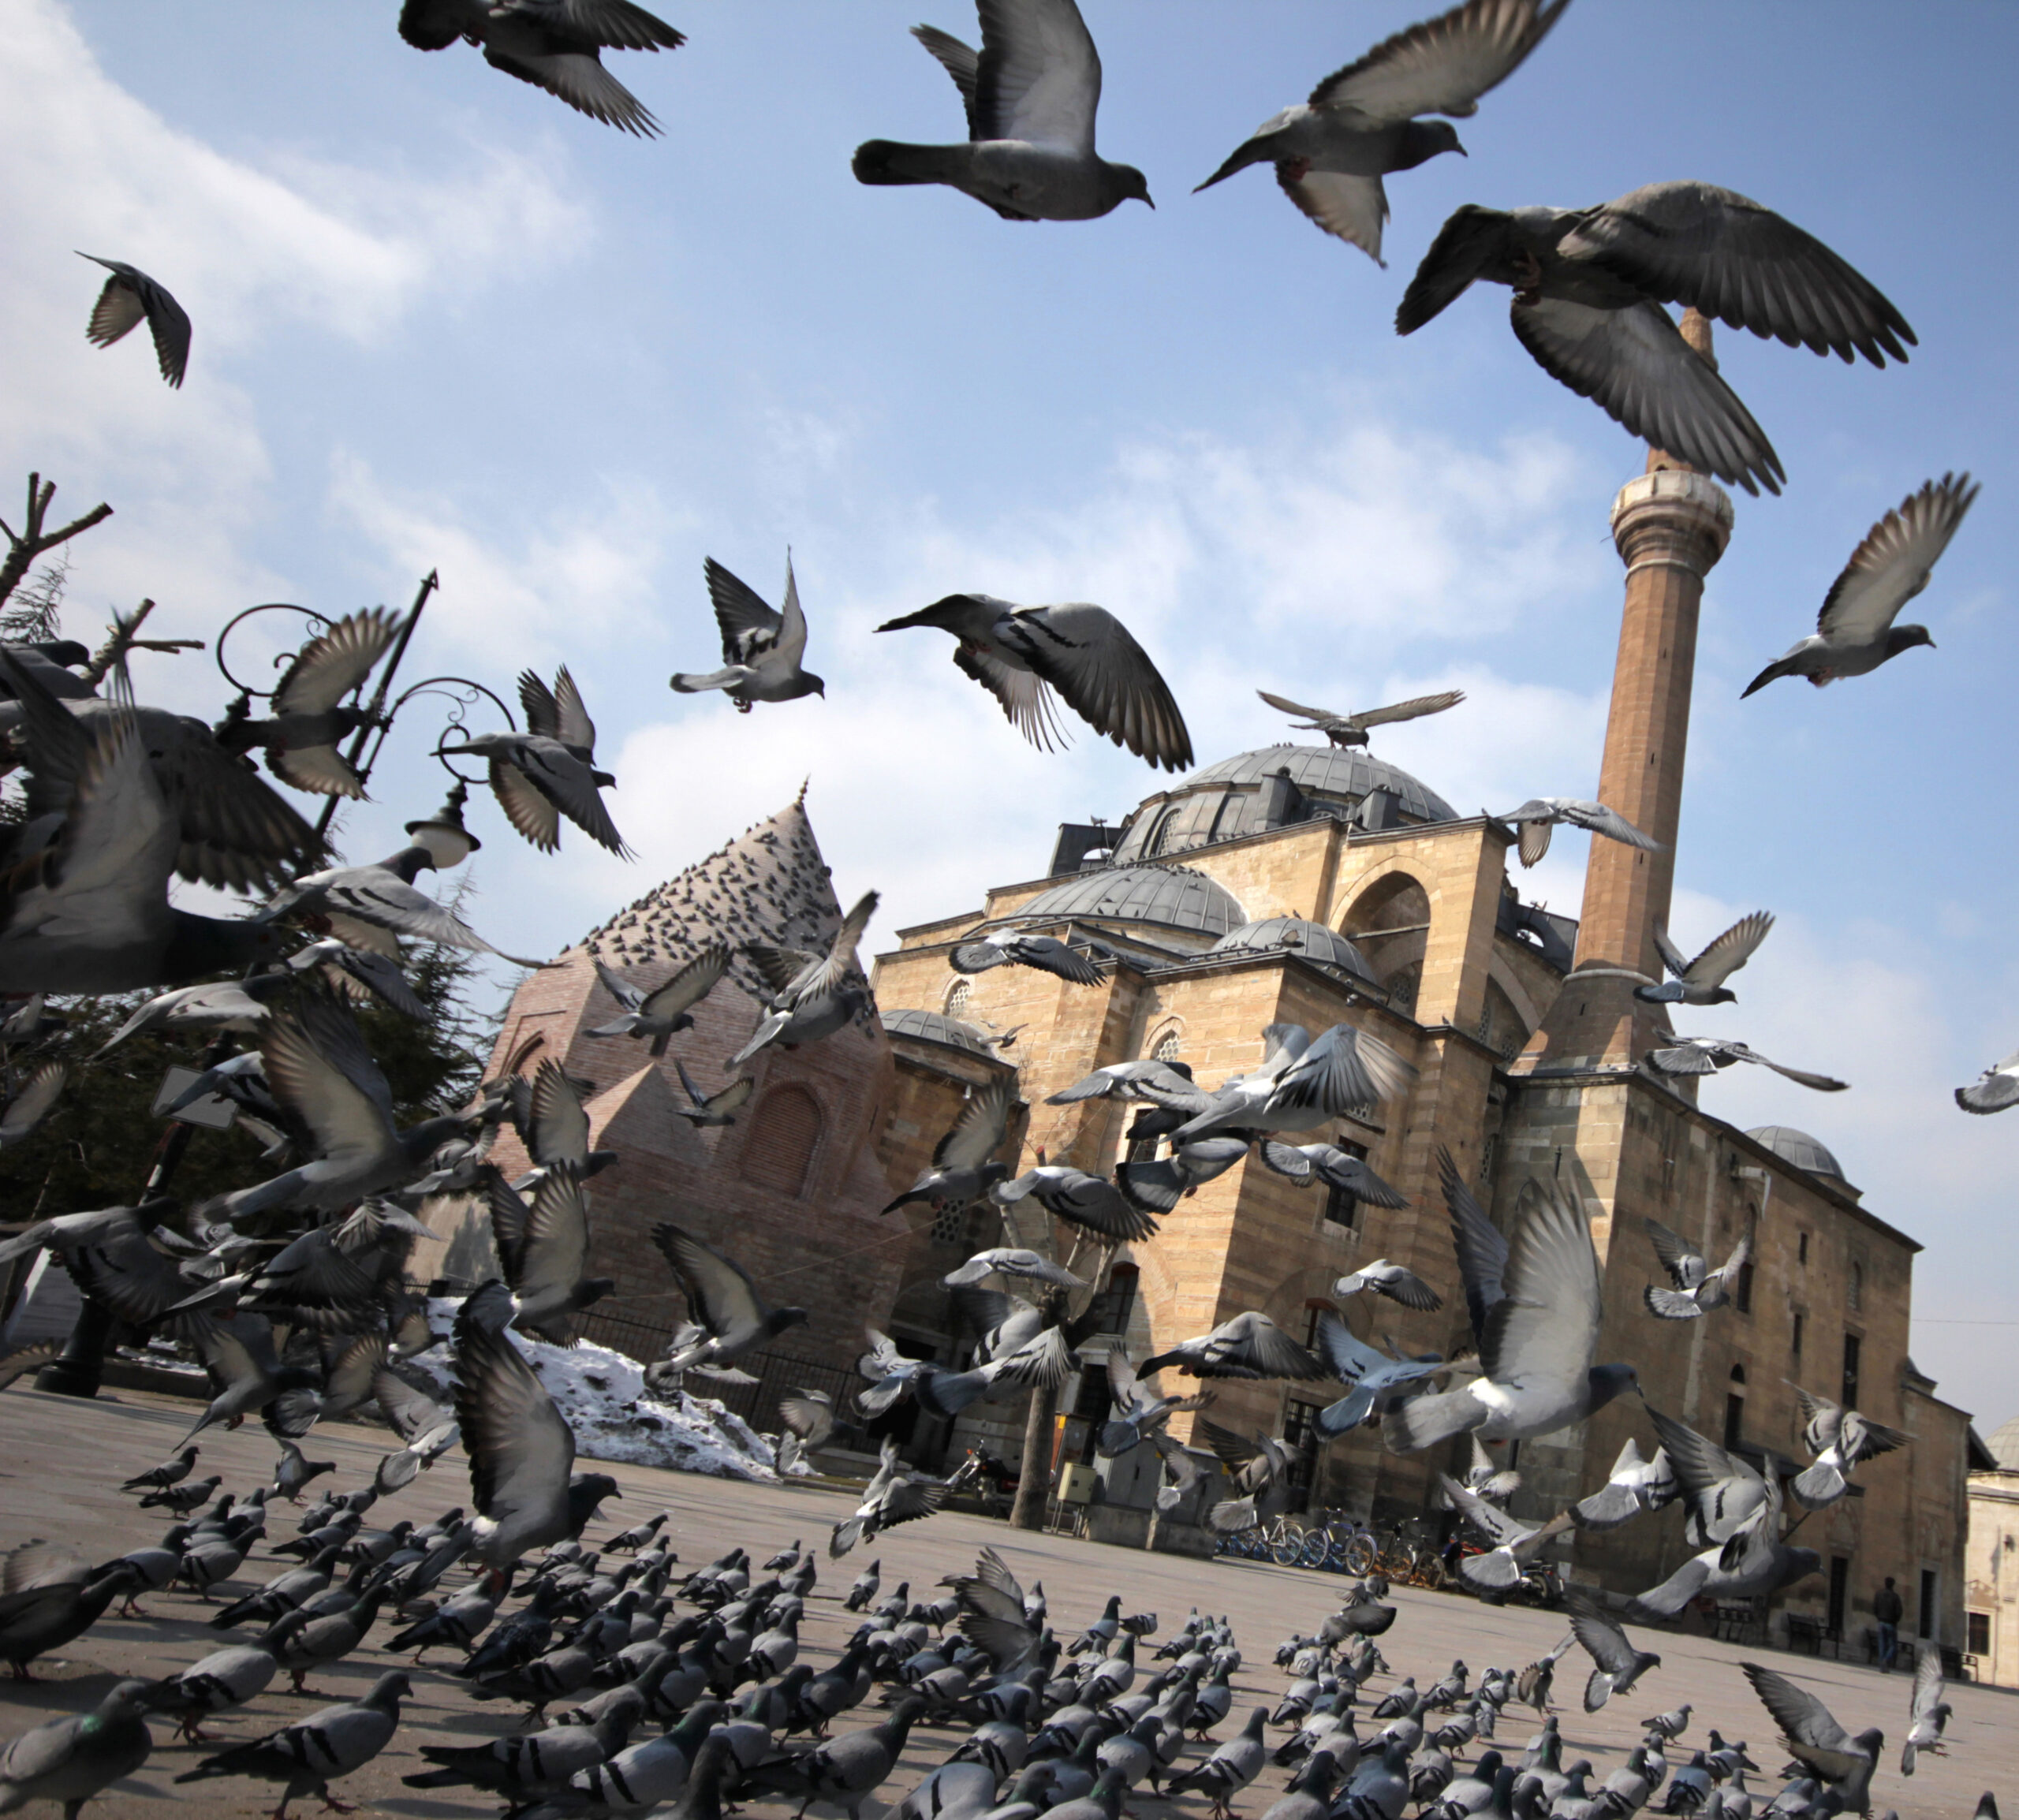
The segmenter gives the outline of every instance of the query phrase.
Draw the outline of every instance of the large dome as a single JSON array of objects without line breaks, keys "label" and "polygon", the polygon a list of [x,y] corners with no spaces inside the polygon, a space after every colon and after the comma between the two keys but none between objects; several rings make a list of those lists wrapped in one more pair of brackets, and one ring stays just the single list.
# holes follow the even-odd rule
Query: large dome
[{"label": "large dome", "polygon": [[1360,750],[1285,744],[1241,753],[1201,768],[1138,807],[1114,852],[1121,863],[1172,853],[1327,815],[1350,815],[1374,793],[1384,792],[1392,799],[1392,817],[1371,826],[1457,820],[1453,807],[1413,776]]},{"label": "large dome", "polygon": [[1335,968],[1372,983],[1376,977],[1357,947],[1349,940],[1319,923],[1297,917],[1279,916],[1246,923],[1222,937],[1210,952],[1215,953],[1241,952],[1292,952],[1315,964]]},{"label": "large dome", "polygon": [[1246,922],[1245,913],[1237,899],[1211,878],[1188,867],[1140,865],[1106,867],[1084,873],[1036,896],[1004,921],[1059,920],[1069,917],[1103,918],[1221,936]]},{"label": "large dome", "polygon": [[1796,1128],[1777,1124],[1751,1129],[1745,1134],[1786,1161],[1811,1173],[1845,1181],[1844,1172],[1833,1154],[1815,1138]]},{"label": "large dome", "polygon": [[2006,1471],[2019,1471],[2019,1415],[2006,1422],[1991,1434],[1985,1443],[1987,1450],[1997,1462],[1999,1470]]}]

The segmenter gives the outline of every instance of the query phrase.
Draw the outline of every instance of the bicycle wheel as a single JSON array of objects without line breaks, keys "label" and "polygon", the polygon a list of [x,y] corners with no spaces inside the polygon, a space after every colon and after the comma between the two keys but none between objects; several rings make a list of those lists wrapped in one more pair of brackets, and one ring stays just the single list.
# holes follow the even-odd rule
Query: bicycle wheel
[{"label": "bicycle wheel", "polygon": [[1378,1550],[1372,1536],[1364,1531],[1354,1535],[1342,1546],[1342,1563],[1345,1572],[1363,1578],[1373,1571],[1378,1559]]},{"label": "bicycle wheel", "polygon": [[1296,1565],[1301,1559],[1305,1540],[1304,1533],[1296,1526],[1286,1522],[1278,1531],[1270,1546],[1269,1556],[1275,1565],[1287,1567]]},{"label": "bicycle wheel", "polygon": [[1298,1565],[1309,1569],[1322,1569],[1326,1564],[1329,1551],[1328,1537],[1323,1531],[1313,1531],[1306,1535]]}]

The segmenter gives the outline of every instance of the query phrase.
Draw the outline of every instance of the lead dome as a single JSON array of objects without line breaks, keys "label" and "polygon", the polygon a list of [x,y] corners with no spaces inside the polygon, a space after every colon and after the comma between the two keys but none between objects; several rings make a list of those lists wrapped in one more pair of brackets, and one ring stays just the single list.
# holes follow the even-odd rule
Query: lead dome
[{"label": "lead dome", "polygon": [[1816,1139],[1797,1128],[1777,1124],[1750,1129],[1746,1135],[1786,1161],[1812,1174],[1845,1181],[1845,1173],[1834,1154]]},{"label": "lead dome", "polygon": [[1182,867],[1121,864],[1088,871],[1039,893],[1003,921],[1054,921],[1072,917],[1096,918],[1147,924],[1221,937],[1247,922],[1245,910],[1230,893],[1202,873]]},{"label": "lead dome", "polygon": [[1339,969],[1370,983],[1378,983],[1372,968],[1353,942],[1319,923],[1293,916],[1278,916],[1243,924],[1217,940],[1210,953],[1218,953],[1246,952],[1291,952],[1314,964]]}]

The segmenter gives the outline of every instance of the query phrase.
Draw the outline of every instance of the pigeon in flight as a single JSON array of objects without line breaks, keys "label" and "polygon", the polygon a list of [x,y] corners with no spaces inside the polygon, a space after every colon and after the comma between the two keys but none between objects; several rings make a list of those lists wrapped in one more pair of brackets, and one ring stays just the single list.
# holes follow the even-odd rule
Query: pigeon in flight
[{"label": "pigeon in flight", "polygon": [[1782,677],[1801,676],[1819,688],[1841,677],[1868,674],[1909,647],[1935,643],[1926,626],[1894,623],[1901,610],[1928,586],[1933,569],[1980,491],[1967,472],[1928,482],[1872,526],[1831,587],[1818,617],[1817,630],[1759,673],[1741,693],[1744,699]]},{"label": "pigeon in flight", "polygon": [[1472,1459],[1463,1482],[1468,1490],[1481,1497],[1503,1505],[1521,1488],[1523,1476],[1518,1469],[1502,1468],[1475,1432],[1472,1438]]},{"label": "pigeon in flight", "polygon": [[1771,1520],[1748,1526],[1726,1543],[1707,1547],[1682,1563],[1663,1583],[1635,1597],[1631,1609],[1645,1619],[1673,1619],[1697,1598],[1728,1600],[1764,1598],[1820,1571],[1823,1558],[1816,1550],[1791,1545],[1778,1538],[1778,1499]]},{"label": "pigeon in flight", "polygon": [[916,1201],[927,1202],[936,1213],[947,1207],[963,1208],[983,1198],[1010,1175],[1010,1166],[996,1157],[1006,1138],[1010,1114],[1017,1102],[1014,1078],[998,1080],[971,1095],[954,1123],[936,1144],[930,1165],[920,1174],[912,1187],[881,1209],[885,1214]]},{"label": "pigeon in flight", "polygon": [[2019,1051],[2016,1051],[1984,1070],[1977,1081],[1967,1087],[1955,1090],[1955,1102],[1963,1110],[1980,1115],[1987,1115],[2004,1110],[2019,1102]]},{"label": "pigeon in flight", "polygon": [[1260,699],[1288,715],[1304,717],[1297,725],[1297,730],[1322,732],[1332,748],[1365,747],[1368,743],[1368,730],[1375,726],[1409,720],[1446,710],[1465,700],[1464,691],[1452,690],[1345,715],[1300,704],[1268,692],[1257,690]]},{"label": "pigeon in flight", "polygon": [[1781,1501],[1778,1479],[1770,1480],[1741,1456],[1730,1453],[1682,1423],[1651,1407],[1648,1411],[1660,1444],[1660,1453],[1667,1456],[1685,1510],[1684,1539],[1696,1548],[1721,1547],[1741,1534],[1757,1528],[1771,1533],[1778,1528]]},{"label": "pigeon in flight", "polygon": [[1205,1334],[1178,1341],[1165,1352],[1141,1362],[1138,1374],[1147,1377],[1168,1366],[1192,1377],[1316,1381],[1331,1374],[1325,1364],[1284,1331],[1267,1315],[1254,1311],[1237,1314]]},{"label": "pigeon in flight", "polygon": [[1828,1797],[1828,1811],[1858,1814],[1871,1809],[1871,1783],[1884,1742],[1883,1732],[1876,1727],[1849,1736],[1818,1699],[1786,1676],[1755,1663],[1743,1663],[1742,1671],[1778,1726],[1792,1755],[1823,1785]]},{"label": "pigeon in flight", "polygon": [[594,120],[640,136],[655,136],[660,129],[653,115],[601,64],[602,49],[651,51],[680,47],[685,35],[630,0],[405,0],[398,24],[400,35],[409,46],[427,52],[448,49],[461,40],[480,47],[491,66],[546,91]]},{"label": "pigeon in flight", "polygon": [[1320,228],[1362,249],[1380,266],[1383,231],[1390,213],[1383,177],[1413,169],[1442,152],[1466,154],[1449,121],[1420,119],[1427,114],[1470,117],[1480,97],[1512,75],[1556,23],[1569,0],[1466,0],[1465,4],[1393,35],[1318,84],[1306,103],[1292,105],[1262,125],[1196,189],[1201,192],[1252,164],[1272,162],[1284,194]]},{"label": "pigeon in flight", "polygon": [[675,1063],[683,1088],[692,1103],[689,1107],[675,1106],[676,1113],[696,1128],[723,1128],[735,1123],[735,1113],[750,1100],[756,1087],[753,1076],[742,1076],[713,1095],[703,1095],[681,1059],[676,1057]]},{"label": "pigeon in flight", "polygon": [[[1469,1430],[1487,1439],[1521,1439],[1546,1435],[1583,1419],[1638,1382],[1630,1365],[1591,1363],[1601,1326],[1602,1279],[1587,1218],[1577,1198],[1556,1185],[1532,1182],[1523,1188],[1520,1221],[1506,1256],[1503,1292],[1487,1311],[1480,1345],[1481,1374],[1461,1388],[1411,1399],[1384,1418],[1383,1439],[1393,1453],[1413,1453]],[[1461,1238],[1460,1261],[1471,1292]]]},{"label": "pigeon in flight", "polygon": [[956,666],[996,696],[1009,720],[1030,743],[1049,752],[1070,743],[1058,721],[1053,692],[1096,731],[1153,765],[1175,772],[1189,769],[1194,760],[1189,733],[1169,688],[1148,655],[1118,619],[1099,606],[1084,602],[1024,607],[985,594],[957,594],[876,628],[879,632],[933,626],[957,637]]},{"label": "pigeon in flight", "polygon": [[872,1001],[856,953],[860,939],[880,901],[879,893],[871,890],[849,910],[824,955],[755,943],[746,949],[774,996],[752,1035],[728,1065],[737,1068],[774,1042],[788,1049],[823,1039],[838,1031],[870,1006]]},{"label": "pigeon in flight", "polygon": [[1915,338],[1904,317],[1872,285],[1827,246],[1758,203],[1711,185],[1688,181],[1652,184],[1591,209],[1528,207],[1508,212],[1466,204],[1448,218],[1409,284],[1395,319],[1399,334],[1413,334],[1480,279],[1513,288],[1512,325],[1517,339],[1551,376],[1599,405],[1632,434],[1696,468],[1745,487],[1778,493],[1786,473],[1767,436],[1711,364],[1685,341],[1663,304],[1679,303],[1761,336],[1884,365],[1887,356],[1903,362]]},{"label": "pigeon in flight", "polygon": [[1678,1039],[1674,1044],[1651,1050],[1645,1059],[1657,1072],[1673,1076],[1707,1076],[1740,1061],[1759,1064],[1815,1091],[1830,1092],[1845,1091],[1849,1084],[1824,1075],[1805,1072],[1775,1062],[1740,1041],[1692,1036]]},{"label": "pigeon in flight", "polygon": [[1231,1079],[1215,1093],[1186,1083],[1181,1089],[1151,1079],[1137,1082],[1134,1090],[1154,1104],[1189,1115],[1171,1136],[1174,1145],[1233,1131],[1245,1132],[1302,1132],[1330,1122],[1350,1110],[1401,1097],[1416,1072],[1390,1046],[1371,1033],[1345,1024],[1334,1024],[1314,1040],[1300,1024],[1279,1024],[1264,1027],[1264,1060],[1254,1072]]},{"label": "pigeon in flight", "polygon": [[1678,1481],[1663,1449],[1658,1447],[1652,1460],[1644,1459],[1636,1441],[1630,1436],[1623,1445],[1604,1486],[1571,1506],[1571,1515],[1579,1527],[1597,1530],[1616,1528],[1636,1516],[1663,1507],[1681,1494]]},{"label": "pigeon in flight", "polygon": [[1942,1738],[1953,1708],[1943,1698],[1946,1685],[1939,1648],[1924,1647],[1917,1658],[1910,1703],[1910,1729],[1904,1742],[1901,1767],[1902,1775],[1913,1775],[1917,1753],[1924,1751],[1946,1755]]},{"label": "pigeon in flight", "polygon": [[950,1492],[945,1483],[910,1470],[898,1457],[897,1441],[886,1436],[883,1442],[879,1465],[856,1511],[833,1529],[829,1546],[830,1558],[838,1558],[857,1544],[898,1524],[930,1516],[941,1507]]},{"label": "pigeon in flight", "polygon": [[1737,995],[1722,983],[1745,965],[1771,929],[1775,919],[1769,912],[1752,912],[1717,937],[1693,960],[1687,960],[1659,927],[1651,931],[1670,979],[1657,985],[1643,984],[1634,988],[1634,997],[1643,1002],[1679,1004],[1702,1007],[1737,1001]]},{"label": "pigeon in flight", "polygon": [[1170,1414],[1201,1408],[1211,1400],[1212,1393],[1200,1393],[1189,1397],[1166,1397],[1147,1384],[1118,1347],[1108,1353],[1106,1369],[1114,1414],[1098,1430],[1095,1451],[1104,1457],[1118,1457],[1161,1432]]},{"label": "pigeon in flight", "polygon": [[1367,1419],[1387,1393],[1443,1370],[1442,1359],[1398,1359],[1357,1339],[1336,1313],[1327,1310],[1319,1315],[1316,1333],[1316,1344],[1332,1374],[1351,1388],[1348,1396],[1320,1410],[1313,1419],[1319,1431],[1328,1437],[1346,1434]]},{"label": "pigeon in flight", "polygon": [[1111,1242],[1134,1242],[1155,1235],[1158,1222],[1134,1205],[1114,1182],[1070,1166],[1048,1163],[1040,1147],[1038,1166],[992,1188],[991,1197],[999,1205],[1010,1206],[1031,1197],[1055,1218]]},{"label": "pigeon in flight", "polygon": [[1568,798],[1534,798],[1510,812],[1489,819],[1514,825],[1517,829],[1519,858],[1524,867],[1532,867],[1547,854],[1554,826],[1565,822],[1645,851],[1660,851],[1662,845],[1607,807],[1599,803]]},{"label": "pigeon in flight", "polygon": [[1208,1512],[1209,1525],[1223,1533],[1239,1532],[1282,1514],[1294,1490],[1289,1475],[1296,1457],[1296,1451],[1282,1440],[1263,1434],[1250,1438],[1203,1419],[1200,1426],[1207,1443],[1226,1468],[1239,1496],[1215,1505]]},{"label": "pigeon in flight", "polygon": [[759,1295],[748,1273],[732,1259],[674,1224],[665,1221],[652,1228],[651,1236],[672,1270],[686,1297],[689,1318],[669,1344],[666,1363],[672,1371],[694,1371],[703,1376],[740,1379],[744,1374],[732,1371],[736,1359],[808,1320],[808,1311],[797,1307],[772,1307]]},{"label": "pigeon in flight", "polygon": [[801,667],[808,632],[789,555],[787,576],[781,609],[774,611],[748,586],[712,558],[705,559],[704,572],[722,637],[725,669],[707,673],[676,673],[670,680],[672,690],[685,695],[718,689],[726,692],[739,713],[748,713],[757,702],[784,702],[824,692],[824,680]]},{"label": "pigeon in flight", "polygon": [[1003,964],[1016,964],[1047,972],[1071,983],[1084,985],[1098,984],[1100,976],[1095,960],[1113,958],[1110,951],[1097,944],[1085,944],[1077,949],[1054,937],[1007,931],[983,939],[966,941],[956,946],[948,958],[953,971],[970,976]]},{"label": "pigeon in flight", "polygon": [[980,51],[931,25],[914,27],[912,33],[945,69],[959,90],[966,114],[969,138],[965,144],[922,146],[874,139],[858,147],[852,162],[856,180],[868,185],[944,185],[968,194],[1010,221],[1087,220],[1104,216],[1126,200],[1139,200],[1154,208],[1145,178],[1136,168],[1103,160],[1095,150],[1095,124],[1102,83],[1101,59],[1074,0],[977,0],[983,42]]},{"label": "pigeon in flight", "polygon": [[360,800],[365,796],[363,780],[337,744],[370,722],[365,712],[342,701],[364,681],[400,632],[400,618],[382,607],[348,615],[302,646],[274,694],[270,718],[248,718],[249,700],[242,696],[212,732],[220,747],[235,754],[263,749],[270,770],[283,781],[304,792]]},{"label": "pigeon in flight", "polygon": [[616,786],[614,776],[595,768],[595,729],[569,673],[564,665],[552,690],[529,669],[518,680],[528,732],[486,733],[439,748],[442,755],[477,755],[488,760],[490,785],[506,816],[517,831],[543,852],[558,851],[562,817],[573,821],[600,845],[623,859],[634,856],[616,830],[600,798],[599,789]]},{"label": "pigeon in flight", "polygon": [[1658,1256],[1671,1278],[1672,1289],[1649,1285],[1644,1288],[1644,1302],[1651,1312],[1664,1319],[1690,1319],[1731,1303],[1735,1288],[1751,1256],[1751,1235],[1742,1235],[1724,1264],[1713,1271],[1706,1258],[1681,1236],[1650,1217],[1643,1220]]},{"label": "pigeon in flight", "polygon": [[1406,1307],[1420,1311],[1433,1311],[1442,1307],[1442,1296],[1413,1271],[1381,1258],[1338,1280],[1331,1291],[1334,1299],[1345,1300],[1368,1289]]},{"label": "pigeon in flight", "polygon": [[1626,1692],[1644,1673],[1662,1665],[1660,1655],[1635,1650],[1620,1627],[1601,1611],[1589,1594],[1577,1587],[1566,1590],[1564,1602],[1569,1613],[1573,1635],[1593,1660],[1594,1668],[1588,1680],[1584,1698],[1584,1710],[1589,1714],[1602,1708],[1614,1694]]},{"label": "pigeon in flight", "polygon": [[165,287],[130,264],[80,252],[78,255],[101,266],[112,274],[105,282],[92,311],[87,330],[88,341],[99,348],[110,347],[145,319],[154,342],[161,375],[171,387],[180,389],[185,379],[192,339],[192,326],[188,315]]},{"label": "pigeon in flight", "polygon": [[[1357,1200],[1383,1209],[1398,1210],[1410,1205],[1408,1198],[1383,1180],[1362,1160],[1336,1145],[1322,1142],[1297,1147],[1266,1141],[1261,1150],[1265,1165],[1297,1180],[1319,1183],[1351,1195]],[[1358,1288],[1374,1289],[1378,1293],[1393,1293],[1379,1284],[1368,1281],[1352,1291],[1335,1288],[1334,1294],[1357,1293]],[[1293,1158],[1301,1158],[1305,1167],[1300,1169],[1293,1165]],[[1391,1270],[1401,1270],[1401,1266],[1386,1266]]]},{"label": "pigeon in flight", "polygon": [[781,1399],[778,1408],[784,1432],[778,1453],[778,1470],[782,1472],[793,1463],[827,1444],[836,1430],[832,1395],[824,1390],[796,1389]]},{"label": "pigeon in flight", "polygon": [[651,1039],[650,1054],[656,1057],[664,1055],[672,1035],[694,1026],[690,1010],[711,992],[728,969],[731,957],[728,944],[718,940],[708,944],[664,983],[648,992],[633,986],[596,957],[594,965],[602,985],[620,1006],[621,1015],[615,1020],[588,1029],[586,1035],[596,1038],[628,1037]]},{"label": "pigeon in flight", "polygon": [[509,1324],[561,1347],[573,1347],[582,1337],[579,1315],[617,1288],[612,1278],[584,1277],[590,1245],[588,1199],[580,1170],[571,1162],[557,1162],[543,1169],[528,1207],[503,1181],[493,1180],[491,1197],[494,1236],[510,1294]]},{"label": "pigeon in flight", "polygon": [[0,1111],[0,1148],[21,1142],[32,1135],[58,1102],[68,1077],[68,1065],[59,1060],[50,1059],[35,1066]]},{"label": "pigeon in flight", "polygon": [[252,921],[263,926],[293,914],[322,918],[348,946],[397,958],[398,937],[498,955],[516,965],[537,969],[545,963],[506,955],[492,947],[447,908],[416,889],[414,881],[423,870],[436,870],[436,860],[427,847],[416,844],[374,863],[335,867],[302,875],[271,897]]},{"label": "pigeon in flight", "polygon": [[1032,1249],[1004,1247],[991,1248],[976,1254],[941,1280],[946,1287],[954,1288],[979,1284],[991,1274],[1043,1282],[1065,1289],[1085,1288],[1086,1281]]},{"label": "pigeon in flight", "polygon": [[1802,1439],[1815,1462],[1790,1482],[1795,1497],[1809,1509],[1823,1509],[1839,1501],[1849,1489],[1849,1475],[1860,1462],[1908,1445],[1912,1437],[1796,1386],[1796,1393],[1806,1418]]},{"label": "pigeon in flight", "polygon": [[1444,1473],[1439,1479],[1445,1497],[1489,1546],[1487,1551],[1463,1557],[1459,1576],[1467,1584],[1482,1590],[1503,1591],[1520,1584],[1527,1561],[1573,1524],[1567,1511],[1538,1526],[1513,1517]]}]

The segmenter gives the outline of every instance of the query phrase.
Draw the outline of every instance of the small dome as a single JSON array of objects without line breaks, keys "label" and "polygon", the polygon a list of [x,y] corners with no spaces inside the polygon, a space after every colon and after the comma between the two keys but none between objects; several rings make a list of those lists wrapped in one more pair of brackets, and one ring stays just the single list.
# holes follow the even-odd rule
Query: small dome
[{"label": "small dome", "polygon": [[958,1049],[994,1060],[1002,1059],[976,1027],[942,1014],[927,1010],[906,1009],[883,1011],[879,1016],[886,1033]]},{"label": "small dome", "polygon": [[1745,1134],[1784,1160],[1809,1173],[1845,1182],[1843,1169],[1831,1151],[1813,1137],[1794,1128],[1772,1125],[1752,1129]]},{"label": "small dome", "polygon": [[1018,922],[1097,917],[1222,936],[1247,920],[1241,906],[1229,892],[1206,875],[1184,867],[1145,865],[1105,868],[1082,874],[1037,895],[1004,920]]},{"label": "small dome", "polygon": [[1316,964],[1335,968],[1373,983],[1376,978],[1354,943],[1320,923],[1293,916],[1279,916],[1244,924],[1216,941],[1210,953],[1282,951],[1293,952]]},{"label": "small dome", "polygon": [[1996,1460],[2001,1471],[2019,1471],[2019,1416],[2015,1416],[1995,1431],[1985,1443],[1987,1450]]}]

